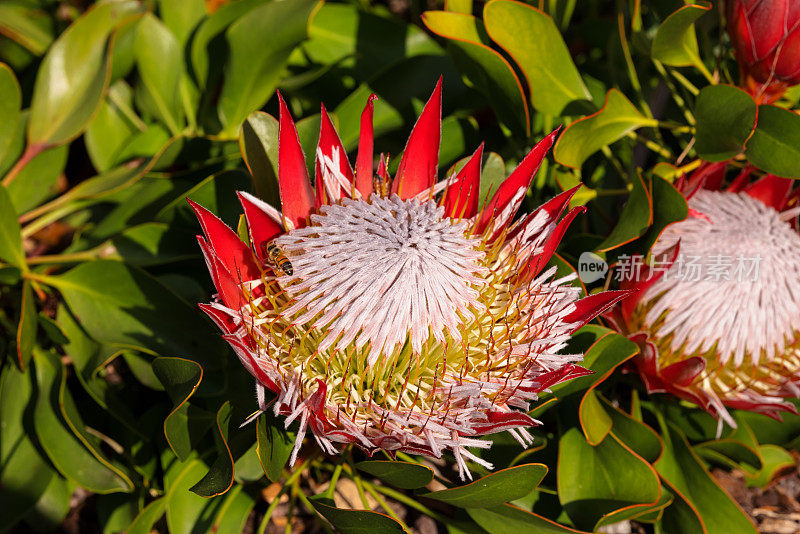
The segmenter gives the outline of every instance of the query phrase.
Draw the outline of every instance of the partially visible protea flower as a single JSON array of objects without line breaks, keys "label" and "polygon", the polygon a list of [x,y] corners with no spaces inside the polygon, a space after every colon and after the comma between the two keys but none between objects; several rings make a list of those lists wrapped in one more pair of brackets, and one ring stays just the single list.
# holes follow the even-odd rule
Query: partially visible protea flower
[{"label": "partially visible protea flower", "polygon": [[727,5],[727,29],[734,46],[742,75],[742,84],[757,96],[766,101],[772,101],[781,95],[787,87],[800,83],[800,3],[796,0],[728,0]]},{"label": "partially visible protea flower", "polygon": [[300,424],[292,462],[309,427],[322,449],[334,454],[336,444],[353,443],[370,453],[379,449],[439,456],[446,450],[453,451],[462,477],[467,473],[465,458],[492,467],[464,447],[488,447],[490,442],[475,437],[508,429],[524,446],[532,439],[524,428],[538,423],[525,413],[540,392],[559,382],[588,373],[576,364],[582,355],[560,353],[571,333],[621,297],[616,291],[581,299],[569,276],[557,280],[547,264],[570,221],[584,208],[575,208],[558,222],[574,190],[560,195],[525,218],[511,222],[555,135],[555,131],[535,146],[481,210],[479,197],[482,148],[478,149],[458,174],[436,183],[441,121],[441,81],[417,122],[401,158],[396,178],[391,182],[383,163],[373,176],[372,97],[364,111],[355,173],[324,107],[316,163],[316,187],[312,190],[294,124],[280,98],[279,176],[282,213],[246,193],[239,194],[249,226],[250,247],[211,213],[193,203],[206,237],[198,237],[219,295],[214,303],[201,306],[219,326],[245,366],[256,379],[260,409],[265,411],[264,388],[275,393],[274,412]]},{"label": "partially visible protea flower", "polygon": [[767,175],[752,183],[748,167],[728,187],[722,188],[725,162],[704,165],[689,179],[677,184],[688,200],[690,218],[666,228],[651,251],[653,262],[638,274],[638,279],[624,286],[640,290],[622,302],[608,317],[640,344],[641,354],[633,360],[649,392],[668,392],[697,404],[722,421],[737,426],[725,407],[750,410],[778,418],[781,411],[796,411],[785,397],[800,397],[800,236],[791,222],[798,216],[798,190],[793,190],[793,180]]}]

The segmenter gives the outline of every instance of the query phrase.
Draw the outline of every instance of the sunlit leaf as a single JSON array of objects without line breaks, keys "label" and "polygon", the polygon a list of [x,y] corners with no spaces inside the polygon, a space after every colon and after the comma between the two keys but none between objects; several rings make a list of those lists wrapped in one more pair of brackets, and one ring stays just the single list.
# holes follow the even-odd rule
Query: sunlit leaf
[{"label": "sunlit leaf", "polygon": [[569,102],[592,99],[577,70],[559,30],[550,16],[531,6],[510,0],[492,0],[484,8],[483,15],[488,35],[513,58],[526,77],[530,92],[530,100],[534,108],[550,115],[559,116]]}]

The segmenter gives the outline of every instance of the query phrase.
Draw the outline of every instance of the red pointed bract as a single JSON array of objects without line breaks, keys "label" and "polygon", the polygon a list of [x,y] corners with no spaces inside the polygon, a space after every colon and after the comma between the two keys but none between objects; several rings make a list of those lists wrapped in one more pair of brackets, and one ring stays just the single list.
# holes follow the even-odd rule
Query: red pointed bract
[{"label": "red pointed bract", "polygon": [[437,175],[439,152],[441,137],[441,123],[442,101],[441,97],[442,81],[440,77],[432,95],[426,104],[411,133],[401,158],[391,191],[398,194],[402,199],[408,199],[434,185]]},{"label": "red pointed bract", "polygon": [[359,142],[356,164],[356,188],[364,198],[368,198],[373,191],[373,163],[374,145],[373,122],[374,104],[372,102],[378,98],[375,94],[371,94],[363,111],[361,116]]},{"label": "red pointed bract", "polygon": [[471,218],[477,214],[480,197],[480,183],[483,148],[483,142],[455,177],[454,182],[448,186],[444,194],[443,204],[445,211],[445,216],[456,218]]},{"label": "red pointed bract", "polygon": [[[333,153],[338,151],[339,165],[339,170],[351,184],[354,182],[354,173],[348,160],[347,153],[323,103],[321,106],[321,119],[320,134],[318,144],[318,148],[323,156],[333,159]],[[316,172],[316,177],[317,189],[322,181],[322,174],[319,160],[315,164]],[[317,198],[324,198],[324,192],[317,191]],[[346,194],[350,194],[350,190],[343,192]]]},{"label": "red pointed bract", "polygon": [[520,190],[527,190],[539,169],[544,158],[552,146],[560,129],[556,129],[534,146],[508,178],[500,185],[492,198],[482,210],[476,229],[476,233],[482,233],[497,214],[501,213],[514,198]]},{"label": "red pointed bract", "polygon": [[522,281],[529,281],[542,272],[556,251],[567,229],[577,215],[586,211],[586,207],[581,206],[571,209],[564,218],[557,224],[552,233],[544,245],[542,252],[529,260],[528,264],[522,269],[519,276]]},{"label": "red pointed bract", "polygon": [[577,330],[621,300],[630,295],[631,291],[620,290],[616,291],[610,290],[590,295],[574,303],[577,308],[572,312],[564,317],[565,322],[577,323],[575,330]]},{"label": "red pointed bract", "polygon": [[200,223],[209,245],[214,255],[232,276],[241,276],[241,280],[251,280],[260,278],[260,272],[254,261],[250,250],[241,240],[236,233],[211,212],[189,199],[188,201],[193,209]]},{"label": "red pointed bract", "polygon": [[783,210],[790,193],[794,184],[794,179],[783,178],[768,174],[757,181],[744,188],[744,192],[750,196],[759,200],[769,207],[779,211]]},{"label": "red pointed bract", "polygon": [[198,241],[212,277],[212,281],[217,289],[219,295],[226,307],[236,310],[240,309],[244,303],[244,299],[240,287],[240,280],[244,280],[240,274],[232,274],[215,253],[211,245],[201,236],[197,236]]},{"label": "red pointed bract", "polygon": [[304,227],[315,205],[314,193],[311,187],[304,157],[295,125],[282,96],[278,92],[279,106],[279,164],[278,173],[279,189],[283,214],[297,228]]},{"label": "red pointed bract", "polygon": [[282,234],[284,231],[281,225],[270,216],[260,205],[265,203],[247,193],[239,191],[237,195],[243,208],[248,227],[250,237],[253,250],[260,259],[265,260],[265,256],[262,251],[262,244],[271,240]]}]

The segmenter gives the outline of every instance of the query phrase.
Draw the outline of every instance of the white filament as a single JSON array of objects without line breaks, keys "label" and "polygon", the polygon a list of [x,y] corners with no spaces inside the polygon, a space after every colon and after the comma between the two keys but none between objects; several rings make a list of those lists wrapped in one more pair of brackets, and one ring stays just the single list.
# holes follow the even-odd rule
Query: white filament
[{"label": "white filament", "polygon": [[480,263],[485,253],[480,250],[481,238],[466,235],[468,221],[454,222],[444,216],[444,210],[434,201],[402,200],[396,195],[386,199],[373,194],[370,202],[344,199],[341,204],[323,206],[320,215],[311,215],[312,225],[288,233],[277,240],[291,261],[295,273],[281,280],[294,303],[284,312],[297,325],[309,324],[325,333],[318,350],[332,348],[339,350],[354,342],[359,349],[370,343],[369,363],[374,363],[380,354],[389,354],[410,335],[412,349],[418,354],[429,335],[442,343],[446,332],[459,342],[462,317],[481,309],[479,294],[489,270]]},{"label": "white filament", "polygon": [[[666,312],[664,323],[658,334],[662,336],[673,334],[672,348],[687,353],[710,351],[715,346],[722,365],[731,360],[738,367],[743,363],[747,354],[755,365],[763,356],[769,359],[781,354],[787,345],[793,341],[800,324],[800,237],[777,211],[744,193],[716,192],[700,190],[689,201],[689,207],[705,215],[708,219],[695,217],[667,228],[654,249],[654,255],[659,255],[680,240],[680,258],[687,260],[696,257],[705,268],[699,281],[687,275],[685,263],[676,263],[644,295],[645,300],[658,299],[646,316],[647,325],[652,325]],[[741,259],[756,263],[757,271],[746,276],[718,276],[720,261],[732,263],[733,270]],[[717,275],[708,269],[717,263]]]}]

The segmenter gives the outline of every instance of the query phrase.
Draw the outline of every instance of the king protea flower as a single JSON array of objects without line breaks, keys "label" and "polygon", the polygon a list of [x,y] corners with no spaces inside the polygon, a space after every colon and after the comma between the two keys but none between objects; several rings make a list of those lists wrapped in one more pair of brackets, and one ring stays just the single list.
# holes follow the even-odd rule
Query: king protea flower
[{"label": "king protea flower", "polygon": [[798,190],[793,190],[793,180],[767,175],[753,182],[750,168],[745,168],[729,186],[722,187],[726,163],[704,165],[690,177],[675,184],[688,200],[689,218],[666,228],[650,253],[661,266],[651,265],[639,274],[638,280],[624,286],[640,290],[617,306],[610,318],[640,344],[641,353],[633,360],[649,392],[668,392],[699,405],[723,422],[737,426],[726,408],[746,409],[779,419],[782,411],[797,412],[786,397],[800,397],[800,248],[800,236],[792,223],[800,212],[797,206]]},{"label": "king protea flower", "polygon": [[369,453],[403,451],[440,457],[446,449],[453,452],[462,478],[467,473],[466,458],[491,467],[465,447],[489,448],[490,442],[476,436],[507,430],[524,445],[533,441],[525,428],[538,423],[526,413],[539,393],[557,383],[589,372],[575,364],[582,355],[561,353],[571,333],[622,297],[619,291],[579,299],[579,290],[569,283],[574,276],[555,278],[555,268],[546,267],[568,225],[583,208],[574,209],[561,219],[573,191],[563,193],[521,220],[511,222],[556,135],[555,131],[539,142],[482,208],[479,193],[482,148],[478,148],[458,174],[436,183],[441,127],[441,80],[411,133],[393,181],[382,163],[373,175],[372,96],[363,112],[355,173],[323,105],[321,130],[316,155],[316,188],[311,187],[294,123],[279,94],[279,185],[282,213],[247,193],[239,192],[249,230],[249,245],[203,207],[193,204],[206,236],[198,238],[218,293],[214,303],[201,306],[222,330],[244,366],[256,379],[260,410],[266,410],[264,389],[274,392],[274,413],[286,415],[285,424],[300,421],[292,463],[308,429],[325,452],[336,453],[335,445],[353,443]]}]

